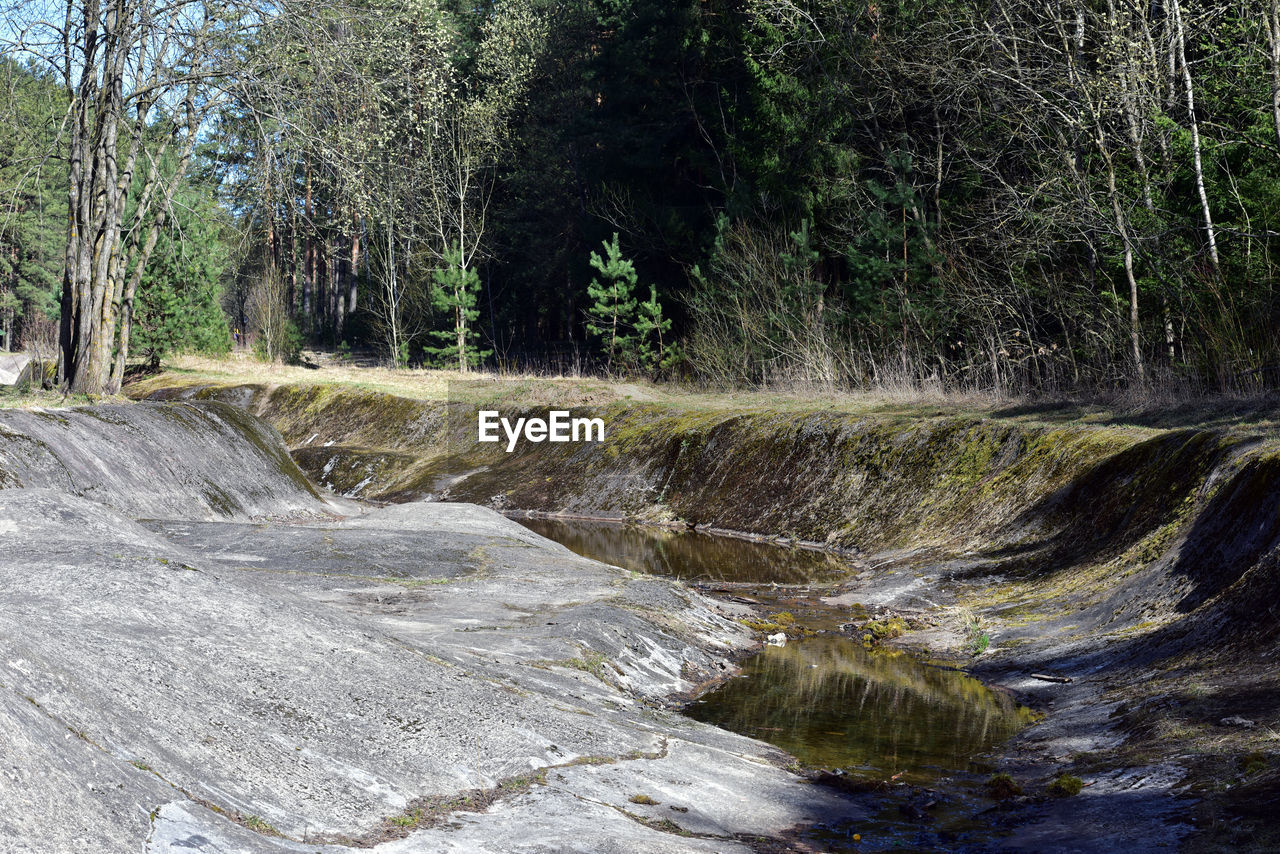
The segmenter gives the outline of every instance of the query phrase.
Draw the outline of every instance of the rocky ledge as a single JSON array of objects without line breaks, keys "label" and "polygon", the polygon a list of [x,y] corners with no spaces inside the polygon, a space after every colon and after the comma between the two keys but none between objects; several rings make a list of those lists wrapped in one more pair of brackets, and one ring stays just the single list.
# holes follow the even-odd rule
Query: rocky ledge
[{"label": "rocky ledge", "polygon": [[[580,558],[491,511],[473,506],[417,503],[379,509],[326,502],[309,490],[269,427],[218,405],[149,405],[0,417],[0,727],[1,732],[0,849],[6,852],[219,852],[448,851],[741,852],[796,825],[858,818],[857,806],[784,770],[785,756],[767,745],[688,720],[664,701],[730,669],[731,656],[752,642],[731,609],[678,585]],[[197,442],[198,454],[176,453],[184,442]]]}]

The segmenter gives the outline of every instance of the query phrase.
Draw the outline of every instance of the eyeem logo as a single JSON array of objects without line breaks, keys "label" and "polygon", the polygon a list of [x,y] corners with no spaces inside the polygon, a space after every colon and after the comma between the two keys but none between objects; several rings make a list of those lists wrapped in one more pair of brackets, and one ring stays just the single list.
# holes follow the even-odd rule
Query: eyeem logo
[{"label": "eyeem logo", "polygon": [[495,410],[480,410],[478,414],[477,433],[478,443],[496,443],[500,441],[499,428],[505,433],[508,453],[513,452],[521,435],[528,441],[535,443],[546,441],[557,443],[578,442],[603,442],[605,434],[605,425],[601,418],[571,418],[568,410],[551,410],[546,418],[518,418],[514,424]]}]

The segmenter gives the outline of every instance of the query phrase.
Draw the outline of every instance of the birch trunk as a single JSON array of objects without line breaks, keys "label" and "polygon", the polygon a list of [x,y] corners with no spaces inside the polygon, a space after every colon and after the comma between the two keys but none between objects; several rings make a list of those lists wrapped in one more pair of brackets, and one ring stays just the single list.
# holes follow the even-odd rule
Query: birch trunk
[{"label": "birch trunk", "polygon": [[1170,0],[1171,17],[1174,27],[1174,45],[1185,88],[1186,103],[1192,140],[1194,168],[1197,192],[1200,201],[1207,240],[1208,251],[1215,277],[1221,279],[1220,263],[1215,230],[1204,180],[1202,160],[1202,150],[1198,120],[1196,115],[1193,80],[1186,57],[1185,44],[1185,29],[1179,0]]}]

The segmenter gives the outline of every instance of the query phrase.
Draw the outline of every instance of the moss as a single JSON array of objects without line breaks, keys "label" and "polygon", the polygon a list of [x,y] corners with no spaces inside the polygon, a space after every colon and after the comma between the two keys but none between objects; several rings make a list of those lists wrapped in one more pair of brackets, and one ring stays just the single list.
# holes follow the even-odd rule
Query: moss
[{"label": "moss", "polygon": [[586,755],[553,767],[595,766],[616,764],[619,760],[613,757],[598,755]]},{"label": "moss", "polygon": [[1269,766],[1267,754],[1260,750],[1255,750],[1241,757],[1240,762],[1241,771],[1247,777],[1264,772]]},{"label": "moss", "polygon": [[896,638],[904,634],[909,629],[907,624],[901,617],[893,616],[881,621],[870,621],[862,626],[864,633],[870,634],[875,641]]},{"label": "moss", "polygon": [[862,644],[865,648],[870,649],[881,643],[882,641],[899,637],[906,633],[911,627],[909,623],[901,617],[893,615],[879,620],[869,620],[856,627],[854,633],[860,636]]},{"label": "moss", "polygon": [[754,631],[764,633],[775,633],[793,627],[795,623],[795,616],[789,612],[783,611],[772,615],[766,619],[744,618],[739,618],[738,622]]},{"label": "moss", "polygon": [[[207,403],[210,413],[215,417],[233,426],[237,433],[251,443],[276,471],[288,478],[300,489],[315,497],[319,497],[313,485],[303,473],[278,440],[263,423],[241,409],[226,403]],[[177,408],[178,403],[169,405]]]},{"label": "moss", "polygon": [[625,815],[633,820],[650,828],[661,832],[684,837],[690,837],[694,835],[669,818],[653,819],[638,815],[626,810],[618,809]]},{"label": "moss", "polygon": [[292,452],[293,459],[311,479],[333,492],[349,497],[378,499],[391,492],[406,493],[405,481],[415,479],[418,458],[411,454],[341,445],[298,448]]},{"label": "moss", "polygon": [[546,768],[534,772],[506,778],[490,788],[475,789],[452,795],[419,798],[407,806],[401,813],[385,818],[379,833],[360,838],[339,837],[312,840],[367,847],[372,847],[380,842],[406,837],[413,829],[437,826],[454,812],[481,812],[498,802],[526,792],[535,785],[543,785],[546,781]]},{"label": "moss", "polygon": [[280,837],[284,836],[276,828],[260,817],[256,815],[243,815],[238,817],[238,822],[247,828],[262,835]]},{"label": "moss", "polygon": [[984,789],[987,795],[993,799],[1001,801],[1008,800],[1022,795],[1023,791],[1021,785],[1014,780],[1009,773],[997,773],[988,778],[984,784]]},{"label": "moss", "polygon": [[222,488],[211,481],[206,481],[202,493],[206,503],[218,514],[225,517],[231,517],[236,515],[237,511],[241,509],[237,502]]},{"label": "moss", "polygon": [[1082,791],[1083,783],[1080,777],[1063,774],[1058,776],[1052,781],[1047,790],[1048,794],[1053,797],[1070,797],[1078,795]]},{"label": "moss", "polygon": [[634,794],[628,798],[630,803],[641,805],[659,805],[660,802],[645,794]]}]

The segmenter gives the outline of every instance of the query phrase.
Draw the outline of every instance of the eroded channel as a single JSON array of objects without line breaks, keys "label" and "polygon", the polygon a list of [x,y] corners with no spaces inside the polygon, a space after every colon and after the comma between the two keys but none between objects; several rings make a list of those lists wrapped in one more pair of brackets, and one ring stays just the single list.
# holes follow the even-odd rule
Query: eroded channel
[{"label": "eroded channel", "polygon": [[[944,776],[988,772],[981,758],[1031,721],[1031,712],[962,672],[925,663],[902,650],[870,649],[835,628],[850,615],[832,610],[805,620],[823,629],[813,636],[789,640],[785,646],[769,646],[742,662],[742,674],[693,702],[686,710],[691,717],[766,741],[786,750],[810,768],[834,769],[862,780],[898,780],[926,786]],[[580,554],[628,569],[697,580],[760,586],[736,588],[769,607],[773,584],[824,584],[839,580],[850,568],[843,560],[825,553],[703,533],[570,519],[520,518],[519,522]],[[810,608],[820,607],[814,595]]]}]

